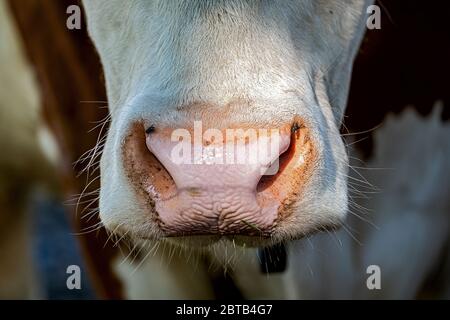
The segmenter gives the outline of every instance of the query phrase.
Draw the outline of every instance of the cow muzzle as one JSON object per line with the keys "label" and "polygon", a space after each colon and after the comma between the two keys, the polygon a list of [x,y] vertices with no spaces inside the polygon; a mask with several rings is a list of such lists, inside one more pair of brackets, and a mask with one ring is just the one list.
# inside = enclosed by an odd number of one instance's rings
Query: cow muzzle
{"label": "cow muzzle", "polygon": [[270,237],[283,217],[291,203],[297,198],[310,173],[314,156],[314,149],[306,127],[299,120],[277,128],[252,128],[248,126],[235,126],[229,129],[206,129],[197,123],[192,126],[183,128],[160,127],[138,123],[134,125],[124,144],[124,164],[129,178],[142,199],[149,207],[149,215],[155,220],[163,234],[168,237],[181,237],[199,235],[234,235]]}

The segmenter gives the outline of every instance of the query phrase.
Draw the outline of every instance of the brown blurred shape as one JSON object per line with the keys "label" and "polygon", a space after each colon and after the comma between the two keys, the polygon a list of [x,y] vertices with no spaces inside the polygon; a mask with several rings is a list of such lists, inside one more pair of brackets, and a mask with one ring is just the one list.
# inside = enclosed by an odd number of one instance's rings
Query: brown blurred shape
{"label": "brown blurred shape", "polygon": [[[79,30],[67,30],[66,23],[68,6],[81,3],[68,0],[49,1],[45,0],[13,0],[8,2],[24,39],[24,46],[29,58],[35,69],[41,91],[44,116],[55,135],[61,150],[62,160],[59,170],[65,194],[69,197],[82,192],[86,185],[87,177],[85,172],[77,180],[74,173],[82,170],[80,166],[73,168],[73,164],[84,153],[96,144],[98,131],[87,133],[94,127],[96,122],[107,116],[105,89],[98,57],[87,35],[85,25]],[[114,276],[110,267],[110,260],[116,250],[109,244],[102,248],[108,236],[102,228],[95,232],[87,232],[77,237],[80,241],[95,288],[101,298],[115,299],[122,298],[120,284]],[[98,222],[97,218],[86,221],[75,214],[75,206],[67,206],[73,218],[75,228],[79,233]],[[99,180],[95,180],[84,193],[96,190],[99,186]],[[93,208],[98,204],[92,203]]]}

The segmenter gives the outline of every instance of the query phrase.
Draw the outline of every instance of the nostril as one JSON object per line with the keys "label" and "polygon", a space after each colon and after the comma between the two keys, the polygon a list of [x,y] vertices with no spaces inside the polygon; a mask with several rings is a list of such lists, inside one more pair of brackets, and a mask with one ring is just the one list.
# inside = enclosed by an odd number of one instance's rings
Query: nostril
{"label": "nostril", "polygon": [[304,175],[307,163],[310,159],[313,151],[309,138],[309,133],[307,128],[300,122],[294,122],[290,129],[290,143],[288,148],[285,152],[281,154],[278,160],[279,169],[275,175],[266,175],[262,176],[258,184],[257,189],[258,193],[264,193],[267,191],[274,193],[282,193],[289,192],[289,190],[284,190],[295,181],[307,179]]}
{"label": "nostril", "polygon": [[257,186],[257,191],[260,192],[272,186],[285,169],[289,162],[293,158],[295,151],[295,141],[293,138],[296,132],[291,133],[291,138],[289,146],[287,150],[281,154],[277,160],[278,162],[278,171],[274,174],[266,174],[268,172],[273,172],[271,167],[268,168],[266,172],[261,178]]}
{"label": "nostril", "polygon": [[148,135],[152,133],[155,132],[155,127],[152,125],[148,127],[145,132],[146,132],[147,136]]}
{"label": "nostril", "polygon": [[165,167],[149,149],[146,144],[146,135],[153,133],[156,127],[151,126],[144,130],[141,125],[137,124],[132,129],[129,136],[126,138],[123,151],[124,155],[124,163],[125,169],[130,180],[138,189],[143,189],[152,196],[159,199],[166,199],[174,196],[177,191],[173,178]]}
{"label": "nostril", "polygon": [[150,178],[147,184],[147,190],[153,192],[156,197],[162,200],[166,200],[176,195],[177,191],[177,188],[173,178],[168,170],[164,166],[157,158],[157,157],[147,150],[149,156],[147,161],[148,169],[148,175]]}
{"label": "nostril", "polygon": [[297,131],[301,129],[301,126],[298,122],[294,122],[294,123],[291,128],[291,133],[293,134],[297,132]]}

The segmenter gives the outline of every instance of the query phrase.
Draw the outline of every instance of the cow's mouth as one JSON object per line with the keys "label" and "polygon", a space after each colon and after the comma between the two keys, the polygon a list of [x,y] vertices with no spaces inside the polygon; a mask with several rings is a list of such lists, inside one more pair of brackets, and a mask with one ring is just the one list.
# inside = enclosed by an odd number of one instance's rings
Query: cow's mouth
{"label": "cow's mouth", "polygon": [[268,240],[273,236],[279,226],[292,212],[291,207],[302,194],[304,187],[313,171],[316,154],[308,128],[298,121],[283,128],[288,137],[286,146],[279,157],[279,169],[275,175],[261,175],[254,186],[244,183],[240,185],[239,179],[243,179],[241,171],[235,178],[231,176],[231,183],[223,183],[217,179],[208,183],[210,170],[225,170],[218,177],[226,176],[227,170],[234,170],[233,167],[211,165],[211,168],[202,168],[202,176],[196,177],[192,187],[187,183],[180,186],[155,154],[149,150],[146,140],[151,133],[147,132],[141,123],[135,123],[125,141],[123,151],[124,166],[128,177],[140,199],[148,208],[148,218],[156,223],[165,237],[195,237],[203,240],[206,235],[209,242],[214,239],[227,238],[237,242],[243,239],[247,244],[251,239]]}

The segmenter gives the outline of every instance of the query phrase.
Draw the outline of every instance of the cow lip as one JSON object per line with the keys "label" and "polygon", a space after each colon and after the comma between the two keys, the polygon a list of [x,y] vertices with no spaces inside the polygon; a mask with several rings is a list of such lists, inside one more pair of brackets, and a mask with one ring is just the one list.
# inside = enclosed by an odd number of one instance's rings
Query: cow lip
{"label": "cow lip", "polygon": [[223,238],[232,239],[239,236],[243,236],[262,239],[270,239],[272,236],[272,231],[268,232],[248,232],[244,231],[236,232],[212,232],[208,231],[204,231],[190,232],[184,236],[182,233],[172,232],[166,232],[164,236],[167,238],[175,238],[197,236],[211,236]]}
{"label": "cow lip", "polygon": [[[138,239],[142,241],[168,241],[169,243],[183,247],[205,247],[212,246],[222,241],[227,241],[238,247],[245,248],[257,248],[266,247],[285,242],[288,240],[301,240],[306,236],[303,234],[287,239],[281,238],[275,229],[273,234],[265,236],[253,236],[238,234],[231,235],[207,234],[195,234],[172,236],[161,235],[157,236],[147,234],[135,233],[129,234],[130,238]],[[321,230],[318,228],[313,230],[310,234],[318,233],[326,230],[330,230],[334,231],[338,230],[340,226],[334,225],[326,229]]]}
{"label": "cow lip", "polygon": [[181,247],[198,248],[204,248],[213,246],[218,243],[225,241],[231,243],[235,246],[243,248],[253,248],[271,246],[275,244],[283,242],[282,240],[278,241],[274,240],[274,238],[270,236],[266,237],[257,237],[242,235],[228,235],[206,234],[194,234],[186,236],[176,236],[159,238],[143,235],[135,235],[135,237],[143,241],[169,241],[167,242]]}

